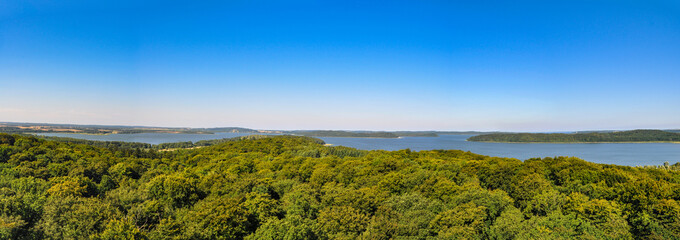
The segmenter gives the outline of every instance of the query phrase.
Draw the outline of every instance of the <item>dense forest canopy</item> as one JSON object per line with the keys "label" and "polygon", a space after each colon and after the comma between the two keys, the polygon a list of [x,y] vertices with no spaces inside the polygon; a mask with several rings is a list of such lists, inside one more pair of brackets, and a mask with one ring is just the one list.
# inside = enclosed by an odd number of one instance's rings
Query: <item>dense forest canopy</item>
{"label": "dense forest canopy", "polygon": [[650,168],[638,168],[592,163],[569,157],[520,160],[485,156],[457,150],[411,151],[366,151],[343,147],[326,147],[318,139],[287,136],[250,136],[201,148],[164,151],[137,149],[127,146],[101,147],[78,143],[47,140],[28,136],[0,134],[0,239],[397,239],[679,239],[680,235],[680,175],[677,164]]}
{"label": "dense forest canopy", "polygon": [[658,130],[633,130],[631,131],[601,132],[575,133],[573,134],[557,133],[499,133],[479,135],[468,138],[469,141],[490,142],[534,142],[557,143],[567,143],[598,142],[680,142],[680,133]]}

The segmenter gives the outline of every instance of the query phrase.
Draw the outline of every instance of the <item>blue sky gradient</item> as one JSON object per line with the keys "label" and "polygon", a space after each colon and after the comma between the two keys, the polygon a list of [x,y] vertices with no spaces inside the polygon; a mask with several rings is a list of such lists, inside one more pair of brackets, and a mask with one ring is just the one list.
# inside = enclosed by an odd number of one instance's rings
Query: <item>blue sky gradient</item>
{"label": "blue sky gradient", "polygon": [[262,129],[442,130],[557,131],[599,129],[680,128],[680,2],[676,1],[248,1],[110,1],[11,1],[0,1],[0,121],[200,127],[238,126]]}

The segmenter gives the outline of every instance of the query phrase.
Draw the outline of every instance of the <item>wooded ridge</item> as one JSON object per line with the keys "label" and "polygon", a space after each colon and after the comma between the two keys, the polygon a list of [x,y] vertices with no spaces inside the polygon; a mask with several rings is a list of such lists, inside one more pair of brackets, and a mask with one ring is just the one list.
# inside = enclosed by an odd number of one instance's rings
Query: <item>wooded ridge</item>
{"label": "wooded ridge", "polygon": [[523,143],[570,143],[625,142],[680,142],[680,133],[671,132],[660,130],[634,130],[630,131],[599,132],[577,133],[499,133],[478,135],[468,138],[468,141],[489,142],[514,142]]}

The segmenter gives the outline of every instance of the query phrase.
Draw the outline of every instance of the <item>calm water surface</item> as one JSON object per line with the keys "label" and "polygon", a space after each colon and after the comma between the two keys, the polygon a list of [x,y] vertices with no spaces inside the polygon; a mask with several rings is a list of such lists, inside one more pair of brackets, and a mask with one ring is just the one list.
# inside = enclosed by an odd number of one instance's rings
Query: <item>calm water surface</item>
{"label": "calm water surface", "polygon": [[[515,158],[522,160],[535,157],[575,156],[592,162],[633,166],[640,165],[660,165],[667,161],[672,164],[680,161],[680,144],[666,143],[610,143],[576,144],[500,143],[466,142],[466,139],[473,135],[442,135],[438,137],[406,137],[395,139],[373,138],[356,138],[326,137],[322,138],[326,143],[345,146],[367,150],[396,150],[408,148],[412,150],[457,149],[484,155]],[[195,141],[237,137],[251,134],[245,133],[188,134],[147,133],[129,134],[92,135],[59,133],[43,133],[39,135],[77,138],[90,140],[140,142],[155,144],[171,142]]]}
{"label": "calm water surface", "polygon": [[73,138],[90,140],[101,141],[112,141],[133,142],[137,142],[153,144],[176,142],[183,142],[190,141],[194,142],[204,140],[208,140],[230,138],[251,135],[250,133],[234,133],[220,132],[213,134],[183,134],[161,133],[149,133],[127,134],[90,135],[86,134],[60,133],[36,133],[36,135]]}
{"label": "calm water surface", "polygon": [[408,148],[412,150],[457,149],[484,155],[514,158],[522,160],[537,157],[574,156],[591,162],[634,166],[639,165],[660,165],[667,161],[672,164],[680,161],[680,144],[668,143],[613,143],[565,144],[521,143],[499,143],[469,142],[464,140],[474,135],[442,135],[438,137],[405,137],[397,139],[359,138],[321,138],[327,143],[369,150],[379,149],[390,150],[396,150]]}

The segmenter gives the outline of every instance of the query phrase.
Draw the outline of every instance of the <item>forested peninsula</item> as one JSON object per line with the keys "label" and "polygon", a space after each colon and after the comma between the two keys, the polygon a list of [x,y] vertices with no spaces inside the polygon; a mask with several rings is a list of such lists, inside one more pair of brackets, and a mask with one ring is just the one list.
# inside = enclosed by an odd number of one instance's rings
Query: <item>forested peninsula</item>
{"label": "forested peninsula", "polygon": [[410,151],[366,151],[345,147],[327,147],[321,140],[305,137],[281,136],[248,136],[200,148],[160,151],[123,146],[103,147],[71,142],[47,140],[31,136],[0,134],[0,239],[389,239],[398,238],[423,239],[680,239],[680,175],[678,164],[647,168],[641,168],[590,163],[576,158],[566,157],[521,160],[484,156],[458,150]]}
{"label": "forested peninsula", "polygon": [[577,133],[502,133],[486,134],[474,136],[467,139],[468,141],[487,142],[531,143],[612,143],[635,142],[680,142],[680,133],[658,130],[633,130],[631,131],[599,132]]}

